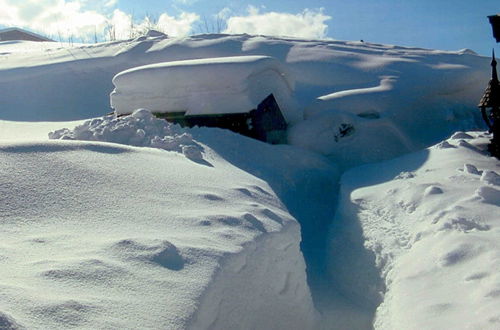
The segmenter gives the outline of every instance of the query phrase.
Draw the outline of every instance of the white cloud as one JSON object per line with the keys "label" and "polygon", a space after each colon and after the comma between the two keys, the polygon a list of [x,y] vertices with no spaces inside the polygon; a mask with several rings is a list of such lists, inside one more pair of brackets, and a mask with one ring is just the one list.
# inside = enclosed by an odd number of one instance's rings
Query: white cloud
{"label": "white cloud", "polygon": [[111,0],[107,1],[104,5],[106,8],[110,8],[116,6],[118,2],[118,0]]}
{"label": "white cloud", "polygon": [[151,29],[159,30],[171,36],[183,36],[187,35],[191,32],[193,23],[197,21],[200,17],[196,14],[183,12],[177,17],[170,16],[166,13],[161,14],[158,19],[146,17],[141,21],[134,21],[132,15],[124,12],[116,8],[108,22],[107,32],[109,37],[109,33],[114,34],[110,39],[128,39],[143,34]]}
{"label": "white cloud", "polygon": [[296,14],[272,12],[260,13],[259,9],[249,5],[247,16],[234,16],[227,19],[227,29],[223,32],[228,33],[242,33],[268,35],[296,37],[312,39],[318,38],[319,39],[326,38],[327,30],[328,26],[324,22],[332,18],[324,14],[322,9],[315,10],[307,9],[300,13]]}
{"label": "white cloud", "polygon": [[[156,19],[144,18],[139,20],[133,19],[132,15],[115,8],[119,0],[0,0],[0,25],[9,26],[16,26],[29,29],[56,39],[61,38],[65,40],[70,37],[92,42],[96,33],[100,37],[118,39],[125,39],[136,36],[152,28],[157,29],[172,36],[185,36],[192,32],[195,24],[200,21],[200,16],[194,13],[182,12],[176,16],[171,16],[167,13],[159,13]],[[222,32],[229,33],[243,33],[298,37],[311,39],[316,38],[325,38],[327,29],[326,21],[330,19],[321,9],[315,10],[306,9],[300,13],[295,14],[274,12],[265,12],[265,7],[260,8],[249,6],[245,16],[232,16],[231,9],[225,8],[212,17],[215,23],[205,19],[205,32],[209,32],[212,24],[217,31],[222,30],[225,22],[226,29]],[[175,0],[185,4],[192,3],[197,0]]]}
{"label": "white cloud", "polygon": [[187,35],[191,30],[191,25],[200,18],[196,14],[183,12],[176,17],[170,16],[166,13],[161,13],[156,23],[146,17],[140,21],[133,21],[132,16],[118,9],[110,12],[110,8],[116,6],[118,0],[95,0],[91,2],[92,8],[100,8],[100,10],[93,10],[87,9],[90,3],[86,0],[25,0],[21,1],[15,0],[0,0],[0,25],[11,26],[16,26],[29,29],[50,36],[48,37],[66,39],[70,37],[87,40],[93,40],[95,34],[102,35],[109,39],[110,27],[115,39],[125,39],[151,28],[159,29],[172,36],[180,36]]}
{"label": "white cloud", "polygon": [[17,26],[25,28],[54,37],[60,36],[66,38],[69,36],[74,36],[93,35],[96,29],[98,30],[103,29],[107,18],[104,15],[93,10],[85,10],[82,8],[85,2],[81,1],[49,0],[26,0],[22,1],[0,0],[0,8],[2,8],[2,14],[0,14],[0,24],[8,26]]}
{"label": "white cloud", "polygon": [[166,13],[161,14],[158,20],[158,26],[161,31],[169,35],[176,36],[183,36],[188,35],[191,31],[194,23],[200,19],[199,15],[193,13],[189,13],[183,12],[177,18],[170,16]]}
{"label": "white cloud", "polygon": [[124,12],[118,9],[115,9],[111,17],[107,22],[107,27],[106,31],[108,34],[107,38],[111,37],[111,39],[127,39],[131,37],[132,15],[124,13]]}

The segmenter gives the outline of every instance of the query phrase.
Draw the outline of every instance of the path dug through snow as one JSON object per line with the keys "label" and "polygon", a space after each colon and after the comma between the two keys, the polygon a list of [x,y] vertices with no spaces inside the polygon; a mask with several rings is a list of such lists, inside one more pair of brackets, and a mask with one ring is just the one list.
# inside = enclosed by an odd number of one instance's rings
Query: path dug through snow
{"label": "path dug through snow", "polygon": [[[485,154],[486,139],[483,132],[464,133],[460,131],[447,140],[425,150],[383,163],[362,166],[348,171],[342,178],[341,204],[336,218],[343,233],[332,231],[330,270],[335,277],[340,270],[341,288],[353,299],[375,297],[378,292],[385,293],[384,298],[380,297],[374,323],[375,329],[498,329],[500,325],[500,275],[500,168],[497,160]],[[375,273],[370,270],[369,264],[374,265]]]}
{"label": "path dug through snow", "polygon": [[[475,105],[490,74],[488,60],[467,50],[449,52],[345,41],[314,41],[243,35],[205,35],[176,39],[161,36],[72,48],[31,51],[30,43],[1,44],[0,119],[34,121],[95,119],[76,128],[54,131],[52,138],[94,141],[40,141],[40,132],[75,126],[0,121],[0,163],[2,210],[0,253],[0,324],[30,328],[95,327],[191,329],[195,328],[324,329],[370,329],[373,325],[384,330],[413,326],[443,328],[459,325],[469,309],[479,312],[468,319],[473,326],[494,327],[500,318],[492,308],[498,304],[498,225],[493,215],[498,214],[497,168],[466,135],[413,154],[456,131],[477,128],[481,120]],[[289,131],[289,146],[271,146],[220,129],[182,129],[157,122],[143,110],[126,119],[94,118],[108,113],[113,76],[131,67],[184,59],[202,59],[243,55],[271,56],[285,66],[296,81],[292,97],[301,110]],[[188,92],[196,73],[180,76]],[[318,326],[311,293],[321,318]],[[393,161],[353,168],[389,159]],[[351,168],[339,181],[340,172]],[[162,84],[162,79],[145,83]],[[456,292],[467,296],[466,303]]]}

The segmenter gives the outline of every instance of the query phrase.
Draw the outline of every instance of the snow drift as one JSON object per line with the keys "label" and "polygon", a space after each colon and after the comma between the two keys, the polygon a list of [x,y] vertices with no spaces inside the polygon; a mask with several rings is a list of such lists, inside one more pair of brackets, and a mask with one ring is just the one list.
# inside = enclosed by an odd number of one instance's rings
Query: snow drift
{"label": "snow drift", "polygon": [[150,36],[127,41],[69,48],[39,45],[41,52],[34,52],[27,43],[9,44],[3,47],[0,86],[5,92],[0,95],[0,119],[15,120],[67,120],[86,119],[104,115],[110,111],[110,94],[113,90],[113,76],[117,85],[111,101],[118,113],[130,113],[137,108],[147,108],[151,111],[186,111],[194,113],[247,111],[253,108],[272,90],[280,94],[278,102],[287,120],[293,123],[287,141],[296,146],[319,152],[347,166],[387,159],[431,145],[441,140],[455,131],[473,129],[482,124],[475,107],[490,74],[489,59],[479,56],[468,49],[454,52],[356,42],[288,39],[243,35],[202,35],[178,39]]}
{"label": "snow drift", "polygon": [[[300,227],[266,183],[226,162],[205,146],[206,163],[193,162],[175,152],[107,143],[53,140],[21,143],[10,142],[0,144],[0,201],[2,208],[0,255],[1,298],[0,307],[0,323],[8,328],[22,327],[31,328],[108,328],[231,329],[235,327],[277,329],[284,325],[291,329],[311,329],[317,319],[305,277],[305,264],[299,248]],[[261,143],[251,141],[256,150]]]}
{"label": "snow drift", "polygon": [[428,149],[379,164],[361,166],[349,171],[342,177],[340,206],[331,233],[330,270],[337,280],[343,294],[352,299],[368,303],[375,307],[382,301],[376,312],[374,325],[376,329],[441,329],[445,328],[468,329],[497,329],[500,325],[500,276],[499,210],[500,200],[498,161],[485,153],[488,136],[481,132],[458,132],[450,138]]}
{"label": "snow drift", "polygon": [[[0,43],[0,199],[2,240],[0,244],[0,327],[21,328],[164,328],[185,329],[212,328],[319,329],[420,328],[478,327],[498,329],[498,224],[498,163],[484,155],[484,133],[462,132],[426,150],[455,131],[481,127],[476,105],[490,74],[489,60],[466,50],[450,52],[358,42],[298,40],[244,35],[206,35],[177,39],[152,35],[122,42],[67,47],[59,44]],[[165,95],[183,94],[183,100],[217,100],[214,84],[197,85],[198,74],[205,82],[218,72],[240,90],[217,95],[236,104],[244,104],[260,91],[259,66],[287,73],[285,77],[272,73],[270,81],[279,81],[298,109],[296,121],[288,133],[292,145],[271,146],[223,130],[198,128],[184,130],[153,118],[149,112],[141,109],[119,119],[109,115],[109,95],[113,89],[112,78],[121,72],[145,65],[117,76],[118,97],[151,95],[169,103]],[[391,158],[395,159],[349,170],[339,182],[339,170]],[[166,74],[173,74],[184,88],[179,91]],[[25,121],[85,120],[61,124]],[[39,133],[51,131],[51,142]],[[238,67],[234,75],[225,67]],[[341,195],[336,213],[338,187]]]}

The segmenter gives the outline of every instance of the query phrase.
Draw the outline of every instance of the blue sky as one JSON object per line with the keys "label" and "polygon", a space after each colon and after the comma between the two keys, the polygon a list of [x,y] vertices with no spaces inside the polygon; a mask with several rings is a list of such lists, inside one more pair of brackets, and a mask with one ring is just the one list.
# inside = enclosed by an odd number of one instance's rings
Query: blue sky
{"label": "blue sky", "polygon": [[[484,55],[490,55],[492,47],[499,47],[495,43],[486,16],[500,13],[500,0],[327,0],[289,1],[270,0],[266,1],[225,0],[53,0],[0,0],[0,27],[19,26],[52,36],[89,38],[97,32],[104,35],[111,24],[120,32],[119,37],[124,38],[130,36],[130,26],[140,27],[147,15],[162,25],[169,35],[185,35],[202,32],[218,32],[260,34],[283,35],[307,38],[329,38],[341,40],[363,40],[371,42],[450,50],[469,48]],[[216,27],[217,23],[224,23],[224,28]]]}

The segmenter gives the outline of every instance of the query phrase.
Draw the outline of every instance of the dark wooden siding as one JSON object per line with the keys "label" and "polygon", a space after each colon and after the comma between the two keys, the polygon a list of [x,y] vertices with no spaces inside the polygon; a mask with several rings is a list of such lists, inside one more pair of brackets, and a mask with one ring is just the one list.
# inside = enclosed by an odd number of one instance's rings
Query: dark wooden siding
{"label": "dark wooden siding", "polygon": [[154,113],[157,117],[165,119],[170,122],[178,124],[184,127],[216,127],[230,130],[237,133],[262,141],[273,144],[283,144],[287,143],[287,124],[283,115],[273,95],[269,94],[256,108],[246,113],[212,114],[206,115],[185,115],[185,112],[158,113]]}

